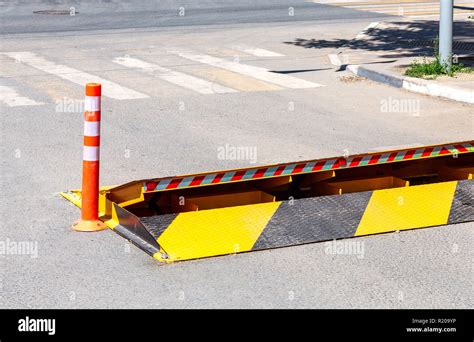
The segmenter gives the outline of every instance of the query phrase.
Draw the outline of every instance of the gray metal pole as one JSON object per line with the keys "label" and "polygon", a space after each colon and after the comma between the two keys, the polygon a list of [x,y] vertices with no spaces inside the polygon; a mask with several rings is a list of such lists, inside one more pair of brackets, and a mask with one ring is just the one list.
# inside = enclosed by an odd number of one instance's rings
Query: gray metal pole
{"label": "gray metal pole", "polygon": [[440,0],[440,15],[439,38],[439,55],[441,63],[446,66],[447,70],[450,70],[452,65],[452,54],[453,32],[453,12],[454,0]]}

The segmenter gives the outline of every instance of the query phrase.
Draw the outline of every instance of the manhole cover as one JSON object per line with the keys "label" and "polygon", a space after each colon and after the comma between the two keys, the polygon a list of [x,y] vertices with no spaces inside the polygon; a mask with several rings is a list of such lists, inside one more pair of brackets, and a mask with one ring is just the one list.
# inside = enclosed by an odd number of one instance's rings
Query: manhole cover
{"label": "manhole cover", "polygon": [[80,12],[76,11],[72,12],[69,10],[39,10],[37,11],[33,11],[34,14],[54,15],[69,15],[72,13],[77,14]]}

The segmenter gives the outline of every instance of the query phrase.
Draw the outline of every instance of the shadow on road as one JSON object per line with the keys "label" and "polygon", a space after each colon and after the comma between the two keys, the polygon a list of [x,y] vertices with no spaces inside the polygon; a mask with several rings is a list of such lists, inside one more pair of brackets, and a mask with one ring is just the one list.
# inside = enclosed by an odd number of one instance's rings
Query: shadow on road
{"label": "shadow on road", "polygon": [[[395,58],[433,55],[438,35],[439,25],[439,21],[421,21],[405,22],[404,21],[387,23],[386,27],[377,27],[369,32],[363,39],[337,39],[333,40],[296,38],[294,41],[284,42],[284,43],[302,47],[318,49],[323,48],[336,48],[343,47],[355,50],[378,51],[386,51],[391,53],[385,55],[381,55],[382,58]],[[454,39],[453,52],[456,54],[474,54],[474,21],[464,22],[455,22],[454,27]]]}

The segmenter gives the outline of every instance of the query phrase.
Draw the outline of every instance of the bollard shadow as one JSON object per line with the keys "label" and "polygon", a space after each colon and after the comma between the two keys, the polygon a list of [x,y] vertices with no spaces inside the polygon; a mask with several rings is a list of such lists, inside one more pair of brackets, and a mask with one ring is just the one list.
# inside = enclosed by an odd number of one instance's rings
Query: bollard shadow
{"label": "bollard shadow", "polygon": [[[383,28],[375,28],[367,33],[367,38],[361,39],[335,39],[331,40],[319,39],[311,39],[297,38],[293,41],[288,41],[283,43],[310,49],[335,48],[343,47],[349,49],[356,50],[375,51],[382,52],[386,50],[387,54],[383,54],[379,57],[386,58],[395,58],[425,56],[432,56],[436,48],[439,26],[439,22],[432,20],[430,21],[422,20],[410,22],[391,22],[389,27]],[[463,55],[470,54],[474,54],[474,21],[459,21],[454,23],[454,33],[453,53]]]}

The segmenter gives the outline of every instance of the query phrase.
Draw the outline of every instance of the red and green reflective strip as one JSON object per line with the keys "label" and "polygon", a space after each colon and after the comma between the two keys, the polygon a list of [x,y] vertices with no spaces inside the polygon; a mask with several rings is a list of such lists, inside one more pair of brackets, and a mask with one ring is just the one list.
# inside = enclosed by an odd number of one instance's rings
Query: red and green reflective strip
{"label": "red and green reflective strip", "polygon": [[467,143],[452,144],[430,147],[424,147],[416,149],[412,149],[375,154],[362,155],[346,158],[342,157],[297,163],[285,164],[239,170],[178,177],[165,178],[146,181],[144,183],[144,192],[160,191],[200,186],[266,178],[281,176],[285,176],[316,172],[380,164],[434,157],[474,152],[474,142],[465,142]]}

